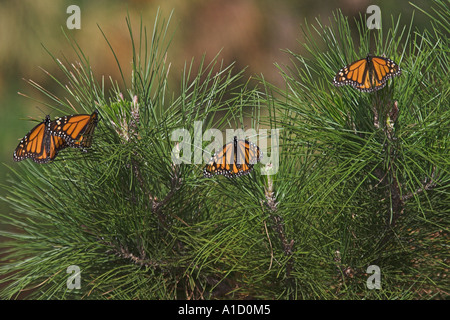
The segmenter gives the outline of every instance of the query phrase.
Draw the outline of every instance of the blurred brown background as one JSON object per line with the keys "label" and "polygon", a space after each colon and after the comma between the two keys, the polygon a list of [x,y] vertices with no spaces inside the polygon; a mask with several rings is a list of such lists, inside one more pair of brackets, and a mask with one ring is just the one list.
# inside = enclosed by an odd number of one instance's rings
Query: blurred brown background
{"label": "blurred brown background", "polygon": [[[0,125],[0,184],[7,184],[7,166],[20,166],[12,161],[12,154],[19,141],[36,123],[23,120],[29,117],[42,120],[49,111],[46,107],[17,94],[19,92],[40,99],[44,98],[22,79],[32,79],[51,91],[55,91],[55,83],[38,68],[41,67],[55,75],[60,75],[56,65],[44,49],[42,44],[56,57],[66,56],[71,61],[77,61],[61,30],[63,29],[76,39],[88,57],[98,80],[103,75],[120,81],[120,75],[113,56],[97,25],[101,27],[114,48],[126,76],[130,75],[131,55],[130,39],[125,19],[128,10],[137,35],[139,31],[140,15],[150,34],[152,29],[158,6],[162,12],[163,17],[168,17],[173,8],[175,12],[169,30],[175,34],[167,59],[172,63],[169,87],[176,92],[180,87],[180,78],[185,61],[189,61],[194,57],[198,61],[205,52],[207,62],[222,49],[220,57],[227,65],[235,61],[237,70],[247,66],[246,77],[262,73],[267,80],[282,86],[280,77],[274,63],[289,64],[289,56],[281,50],[286,48],[301,53],[298,41],[302,41],[300,25],[306,22],[313,23],[316,16],[326,25],[334,10],[340,8],[346,16],[355,17],[365,13],[368,6],[374,3],[380,7],[384,24],[390,25],[390,16],[402,14],[402,23],[408,26],[413,8],[407,1],[323,0],[138,0],[123,1],[113,0],[104,1],[0,0],[0,106],[1,110]],[[66,13],[67,7],[74,4],[81,8],[81,30],[68,30],[65,23],[70,14]],[[415,25],[421,27],[427,26],[427,18],[418,12],[415,19]],[[429,8],[431,1],[415,0],[414,3],[425,9]],[[0,210],[7,210],[4,203],[0,203]]]}

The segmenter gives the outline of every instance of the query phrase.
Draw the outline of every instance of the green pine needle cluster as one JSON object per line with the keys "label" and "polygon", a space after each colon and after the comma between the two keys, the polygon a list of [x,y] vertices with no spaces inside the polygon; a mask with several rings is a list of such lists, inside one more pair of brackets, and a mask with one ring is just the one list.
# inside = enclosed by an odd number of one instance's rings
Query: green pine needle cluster
{"label": "green pine needle cluster", "polygon": [[[31,80],[31,85],[48,98],[47,105],[63,114],[98,109],[101,116],[90,152],[64,150],[52,164],[39,166],[28,160],[11,167],[5,200],[13,210],[1,213],[2,231],[0,278],[2,299],[421,299],[448,298],[450,182],[449,161],[449,51],[450,11],[447,2],[435,0],[435,11],[428,13],[432,22],[432,30],[417,31],[392,17],[392,27],[368,31],[363,17],[358,21],[359,39],[352,38],[348,19],[337,11],[327,26],[317,22],[303,27],[306,55],[288,51],[293,61],[290,66],[277,66],[286,83],[281,89],[259,77],[256,87],[243,80],[243,72],[220,62],[217,56],[209,62],[186,63],[179,90],[170,90],[167,82],[171,64],[166,59],[171,39],[167,21],[158,14],[151,32],[142,24],[137,34],[127,19],[133,52],[131,82],[123,72],[120,80],[109,79],[111,90],[106,90],[105,80],[96,81],[94,68],[75,41],[67,37],[80,62],[62,61],[50,54],[66,76],[63,80],[48,74],[67,94],[59,98]],[[261,175],[275,169],[268,163],[257,164],[250,175],[232,179],[222,177],[202,178],[203,165],[172,162],[172,152],[178,145],[170,138],[174,130],[184,128],[193,136],[195,127],[200,121],[202,129],[253,128],[279,129],[279,146],[271,145],[264,156],[279,152],[279,168],[273,175]],[[390,81],[385,89],[372,93],[361,93],[350,87],[335,88],[331,81],[338,69],[368,53],[387,56],[400,65],[403,74]],[[381,269],[381,288],[369,289],[367,283],[371,264]],[[69,287],[67,268],[74,265],[80,267],[80,288]]]}

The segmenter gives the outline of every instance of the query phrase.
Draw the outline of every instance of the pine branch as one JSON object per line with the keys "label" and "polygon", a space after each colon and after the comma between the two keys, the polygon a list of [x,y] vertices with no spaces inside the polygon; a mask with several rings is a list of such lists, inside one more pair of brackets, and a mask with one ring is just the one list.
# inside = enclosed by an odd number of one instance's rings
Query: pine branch
{"label": "pine branch", "polygon": [[433,167],[433,171],[432,172],[428,182],[427,183],[428,178],[425,179],[422,183],[422,187],[418,188],[417,190],[413,192],[409,192],[406,194],[402,196],[402,201],[405,202],[410,199],[416,196],[425,191],[429,191],[433,189],[437,186],[437,184],[439,181],[439,179],[436,179],[435,175],[436,167]]}
{"label": "pine branch", "polygon": [[142,247],[138,256],[129,251],[130,250],[122,245],[117,246],[110,242],[101,242],[106,245],[112,248],[108,252],[116,255],[121,258],[125,259],[130,260],[135,264],[139,266],[144,266],[148,268],[156,269],[164,271],[164,265],[167,265],[167,263],[150,259],[147,257],[145,252]]}
{"label": "pine branch", "polygon": [[[292,255],[293,251],[294,240],[288,241],[286,237],[284,224],[282,216],[277,215],[277,208],[278,204],[274,195],[272,179],[271,176],[267,176],[267,184],[265,192],[265,199],[266,197],[265,205],[269,208],[270,216],[273,222],[274,228],[279,237],[285,256],[289,257]],[[286,269],[286,277],[289,278],[291,273],[292,268],[294,261],[290,258],[287,264]]]}

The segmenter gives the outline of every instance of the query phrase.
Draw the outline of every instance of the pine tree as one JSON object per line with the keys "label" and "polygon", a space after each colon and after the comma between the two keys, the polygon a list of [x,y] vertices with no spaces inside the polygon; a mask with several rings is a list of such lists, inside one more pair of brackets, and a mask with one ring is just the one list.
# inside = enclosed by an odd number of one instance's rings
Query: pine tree
{"label": "pine tree", "polygon": [[[9,193],[4,199],[14,211],[1,214],[3,229],[0,234],[9,240],[2,243],[1,281],[5,286],[0,295],[4,299],[30,298],[35,299],[399,299],[442,298],[448,296],[448,260],[449,166],[448,53],[449,9],[446,2],[435,0],[436,10],[430,14],[432,31],[416,31],[394,19],[389,30],[367,30],[363,16],[358,22],[359,45],[353,40],[348,19],[338,11],[326,26],[317,21],[303,29],[308,58],[289,50],[292,66],[278,66],[286,85],[281,89],[261,78],[256,88],[243,79],[243,71],[222,64],[217,57],[207,64],[204,56],[195,70],[193,61],[184,67],[179,95],[169,90],[167,81],[170,65],[166,60],[170,42],[167,22],[158,14],[151,35],[142,24],[137,38],[127,18],[133,51],[131,83],[127,83],[125,73],[119,82],[111,79],[111,90],[106,92],[104,82],[96,82],[94,69],[76,42],[68,37],[79,59],[78,63],[63,62],[50,54],[66,76],[62,80],[49,74],[66,93],[67,97],[58,97],[34,82],[29,83],[47,96],[49,106],[64,114],[74,109],[89,112],[98,108],[101,117],[91,150],[86,154],[74,149],[63,150],[53,163],[41,166],[26,160],[10,168],[10,184],[3,186]],[[255,166],[251,174],[233,179],[224,177],[202,178],[203,164],[175,163],[172,152],[181,146],[171,139],[174,130],[185,129],[192,138],[199,122],[203,130],[252,127],[271,129],[268,141],[272,143],[264,152],[264,157],[278,160],[279,166],[266,160]],[[331,80],[342,65],[366,56],[368,52],[388,57],[400,64],[403,73],[375,93],[361,93],[350,87],[334,87]],[[368,266],[377,266],[381,273],[380,288],[370,289],[369,280],[373,270]],[[79,287],[73,280],[77,275],[70,266],[79,266]]]}

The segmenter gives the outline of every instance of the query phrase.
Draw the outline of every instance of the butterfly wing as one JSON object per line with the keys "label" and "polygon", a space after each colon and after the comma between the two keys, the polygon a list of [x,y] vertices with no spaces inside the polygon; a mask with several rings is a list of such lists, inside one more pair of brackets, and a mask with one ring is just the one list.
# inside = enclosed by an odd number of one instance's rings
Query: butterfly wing
{"label": "butterfly wing", "polygon": [[45,120],[37,125],[27,133],[23,139],[19,143],[19,144],[15,150],[13,156],[13,161],[21,161],[28,158],[32,158],[36,162],[41,163],[46,162],[47,154],[45,146],[46,142],[46,133],[48,129],[48,124],[50,120],[48,116]]}
{"label": "butterfly wing", "polygon": [[50,135],[50,118],[48,115],[45,120],[33,128],[19,143],[19,144],[15,150],[13,156],[14,161],[21,161],[27,158],[31,158],[35,163],[47,163],[53,160],[57,156],[58,151],[66,147],[67,145],[63,139],[59,137],[54,137]]}
{"label": "butterfly wing", "polygon": [[49,142],[49,147],[48,152],[50,160],[52,160],[55,158],[59,151],[67,147],[68,147],[68,145],[66,141],[62,138],[57,136],[53,136],[49,134],[48,136]]}
{"label": "butterfly wing", "polygon": [[361,59],[354,62],[339,70],[339,71],[336,75],[333,80],[333,84],[336,86],[350,85],[354,87],[361,86],[364,82],[366,77],[367,71],[367,59]]}
{"label": "butterfly wing", "polygon": [[372,92],[376,90],[378,90],[382,88],[386,85],[386,81],[379,81],[375,72],[367,72],[364,78],[364,81],[359,85],[354,86],[354,88],[358,89],[359,91],[366,92]]}
{"label": "butterfly wing", "polygon": [[261,160],[262,154],[259,148],[254,144],[246,140],[238,140],[237,145],[235,149],[235,154],[236,154],[233,165],[232,169],[233,175],[237,176],[242,175],[249,174],[252,170],[254,165]]}
{"label": "butterfly wing", "polygon": [[51,135],[59,137],[65,140],[68,146],[76,148],[83,148],[81,149],[89,148],[92,144],[93,134],[98,121],[98,112],[97,110],[91,115],[85,114],[73,115],[61,117],[51,122],[50,129]]}
{"label": "butterfly wing", "polygon": [[[233,143],[229,143],[224,145],[220,151],[215,153],[212,157],[209,162],[205,167],[203,172],[205,177],[211,177],[215,175],[225,175],[229,168],[229,164],[231,160],[231,148],[233,147]],[[227,158],[227,154],[228,156],[228,161]]]}
{"label": "butterfly wing", "polygon": [[374,75],[374,79],[378,80],[379,83],[384,84],[388,79],[401,74],[401,70],[397,64],[391,60],[387,58],[374,56],[375,57],[370,57],[371,61],[371,64],[373,68]]}

